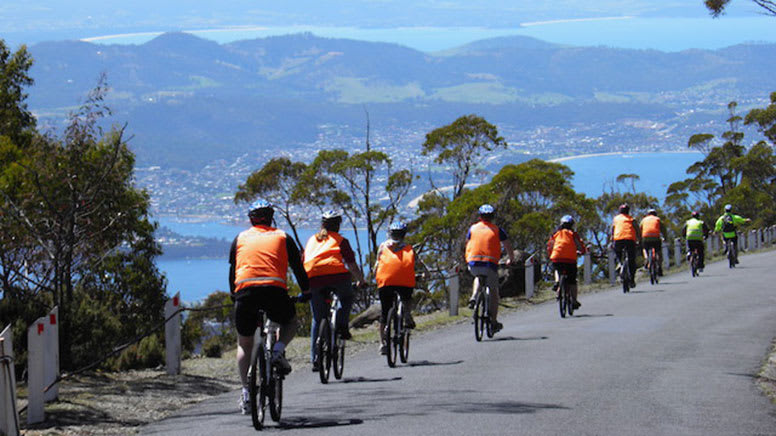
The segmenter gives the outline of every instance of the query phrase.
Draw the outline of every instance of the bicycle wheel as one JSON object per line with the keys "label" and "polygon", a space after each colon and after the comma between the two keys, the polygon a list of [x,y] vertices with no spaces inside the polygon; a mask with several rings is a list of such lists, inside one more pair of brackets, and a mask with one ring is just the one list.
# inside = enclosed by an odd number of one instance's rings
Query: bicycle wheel
{"label": "bicycle wheel", "polygon": [[697,264],[698,266],[697,259],[697,252],[693,251],[691,256],[690,269],[691,275],[692,277],[696,277],[698,275],[697,270]]}
{"label": "bicycle wheel", "polygon": [[736,250],[735,246],[736,245],[731,242],[726,242],[727,246],[727,257],[729,261],[729,268],[735,268],[735,263],[736,255],[735,250]]}
{"label": "bicycle wheel", "polygon": [[265,387],[266,383],[264,378],[267,370],[267,364],[264,343],[259,346],[255,346],[252,353],[251,366],[249,372],[249,392],[251,413],[254,429],[261,430],[263,426],[267,396]]}
{"label": "bicycle wheel", "polygon": [[648,264],[649,262],[650,283],[654,285],[658,283],[658,267],[657,269],[655,250],[651,249],[649,253]]}
{"label": "bicycle wheel", "polygon": [[333,360],[334,375],[337,380],[339,380],[343,377],[344,369],[345,351],[345,347],[346,341],[337,334],[334,344],[332,356]]}
{"label": "bicycle wheel", "polygon": [[410,331],[406,327],[404,321],[404,314],[402,309],[398,314],[399,322],[398,336],[399,338],[399,355],[401,363],[407,363],[409,350],[409,337]]}
{"label": "bicycle wheel", "polygon": [[483,292],[480,290],[477,295],[473,314],[474,322],[475,338],[478,342],[482,340],[483,334],[485,331],[485,323],[487,322],[486,318],[487,316],[485,307],[484,302]]}
{"label": "bicycle wheel", "polygon": [[328,382],[331,366],[331,327],[328,318],[322,319],[319,327],[318,336],[316,340],[316,355],[319,362],[319,376],[321,383],[326,384]]}
{"label": "bicycle wheel", "polygon": [[630,289],[630,276],[631,276],[629,268],[629,257],[626,251],[623,257],[621,272],[621,277],[623,293],[628,293]]}
{"label": "bicycle wheel", "polygon": [[280,421],[282,409],[283,389],[283,376],[278,373],[273,364],[269,369],[268,380],[270,381],[268,390],[270,394],[269,397],[269,408],[271,419],[276,422]]}
{"label": "bicycle wheel", "polygon": [[489,303],[490,301],[490,297],[489,293],[491,292],[490,288],[485,287],[487,291],[482,293],[483,305],[485,309],[484,321],[486,334],[488,338],[493,338],[494,334],[493,326],[491,320]]}
{"label": "bicycle wheel", "polygon": [[398,348],[398,342],[395,336],[397,323],[396,320],[396,308],[392,307],[389,311],[385,328],[386,328],[385,336],[387,348],[388,348],[386,356],[389,367],[395,367]]}
{"label": "bicycle wheel", "polygon": [[567,293],[565,279],[564,277],[561,277],[558,287],[558,297],[559,309],[561,318],[565,318],[566,316],[567,303],[566,294]]}

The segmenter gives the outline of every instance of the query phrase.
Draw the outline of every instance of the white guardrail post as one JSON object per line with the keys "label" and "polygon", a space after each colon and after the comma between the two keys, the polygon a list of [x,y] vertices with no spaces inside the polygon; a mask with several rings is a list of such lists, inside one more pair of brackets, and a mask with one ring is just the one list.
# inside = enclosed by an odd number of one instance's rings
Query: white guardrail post
{"label": "white guardrail post", "polygon": [[27,424],[34,424],[44,421],[45,417],[44,406],[44,397],[45,379],[44,366],[45,354],[44,350],[45,344],[45,333],[47,321],[44,316],[35,321],[28,329],[28,354],[27,358],[28,374],[28,394],[27,417]]}
{"label": "white guardrail post", "polygon": [[670,262],[669,249],[667,244],[662,244],[662,252],[663,268],[666,272],[666,275],[670,267]]}
{"label": "white guardrail post", "polygon": [[[58,314],[58,307],[54,307],[48,314],[46,318],[46,326],[44,334],[44,388],[54,383],[59,375],[60,354],[59,349]],[[58,397],[58,385],[54,384],[49,390],[44,392],[44,401],[47,402],[55,401]]]}
{"label": "white guardrail post", "polygon": [[719,250],[720,245],[718,236],[716,234],[712,234],[709,236],[709,240],[710,238],[712,242],[712,255],[717,253]]}
{"label": "white guardrail post", "polygon": [[526,260],[524,264],[525,268],[525,297],[529,298],[533,297],[534,293],[534,275],[533,260],[534,256],[532,255]]}
{"label": "white guardrail post", "polygon": [[588,285],[592,283],[592,257],[590,253],[589,248],[584,257],[584,261],[583,265],[584,271],[584,285]]}
{"label": "white guardrail post", "polygon": [[616,256],[615,252],[613,248],[608,248],[608,266],[609,280],[611,285],[614,286],[616,283]]}
{"label": "white guardrail post", "polygon": [[674,258],[675,264],[676,266],[680,266],[682,262],[681,243],[681,239],[677,238],[674,241]]}
{"label": "white guardrail post", "polygon": [[737,241],[737,245],[738,245],[737,249],[737,253],[742,253],[745,246],[746,233],[736,232],[737,236],[738,236]]}
{"label": "white guardrail post", "polygon": [[459,311],[458,304],[459,306],[460,292],[460,278],[456,268],[452,268],[449,273],[448,287],[449,293],[449,316],[457,316]]}
{"label": "white guardrail post", "polygon": [[169,319],[165,325],[165,336],[166,362],[167,374],[174,375],[180,374],[181,370],[181,353],[182,349],[181,336],[181,313],[177,311],[180,309],[180,291],[165,303],[165,319]]}
{"label": "white guardrail post", "polygon": [[11,325],[8,325],[0,334],[0,434],[10,436],[19,436],[19,428],[18,415],[16,407],[16,397],[15,374],[13,356],[12,336]]}
{"label": "white guardrail post", "polygon": [[713,244],[712,239],[714,239],[710,236],[706,238],[706,254],[707,252],[709,257],[713,255]]}

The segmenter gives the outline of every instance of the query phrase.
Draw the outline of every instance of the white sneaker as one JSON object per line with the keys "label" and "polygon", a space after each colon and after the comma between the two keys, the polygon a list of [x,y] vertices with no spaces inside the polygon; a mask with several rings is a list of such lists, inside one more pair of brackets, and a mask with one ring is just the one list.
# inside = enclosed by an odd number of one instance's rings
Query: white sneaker
{"label": "white sneaker", "polygon": [[241,414],[246,415],[250,413],[250,395],[247,389],[243,388],[240,396],[239,403]]}

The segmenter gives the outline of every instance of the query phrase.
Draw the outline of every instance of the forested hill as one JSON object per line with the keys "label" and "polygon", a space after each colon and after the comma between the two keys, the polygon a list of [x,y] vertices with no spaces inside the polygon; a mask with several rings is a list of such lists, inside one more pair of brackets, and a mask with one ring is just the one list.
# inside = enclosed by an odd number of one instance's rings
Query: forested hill
{"label": "forested hill", "polygon": [[[170,33],[142,45],[97,45],[78,41],[40,43],[30,48],[36,63],[31,72],[36,84],[30,91],[29,105],[43,118],[61,116],[94,86],[100,73],[105,72],[113,90],[110,96],[113,108],[139,132],[142,146],[153,147],[162,143],[168,151],[180,142],[196,148],[187,158],[198,155],[199,147],[222,143],[226,156],[237,152],[228,146],[250,138],[258,143],[287,145],[314,139],[317,124],[331,122],[363,127],[363,104],[394,123],[424,121],[436,126],[462,113],[479,112],[501,124],[525,125],[525,113],[543,112],[542,124],[558,124],[585,121],[593,112],[605,121],[616,121],[618,114],[634,117],[713,110],[733,98],[745,103],[773,92],[772,74],[776,69],[776,44],[739,45],[715,51],[693,50],[676,53],[596,47],[560,46],[525,37],[508,37],[482,41],[433,55],[393,44],[322,38],[304,34],[241,41],[222,45],[182,33]],[[141,163],[148,161],[145,152],[138,153]]]}

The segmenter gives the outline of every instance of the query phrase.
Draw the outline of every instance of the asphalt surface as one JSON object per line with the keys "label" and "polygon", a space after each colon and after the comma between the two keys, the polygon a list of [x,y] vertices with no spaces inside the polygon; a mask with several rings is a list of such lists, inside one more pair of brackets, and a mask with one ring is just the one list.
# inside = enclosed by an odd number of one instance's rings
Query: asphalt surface
{"label": "asphalt surface", "polygon": [[[267,418],[265,432],[286,435],[406,435],[429,434],[462,435],[482,434],[685,435],[776,435],[776,408],[759,390],[754,381],[776,331],[776,252],[742,255],[740,267],[730,271],[723,262],[708,265],[701,277],[692,279],[688,271],[664,277],[658,286],[642,282],[627,296],[617,289],[580,297],[583,306],[572,318],[560,319],[556,303],[548,303],[500,317],[506,327],[493,338],[476,344],[470,322],[412,337],[409,364],[390,368],[374,349],[346,360],[345,379],[321,386],[316,373],[296,371],[286,379],[284,409],[280,425]],[[237,413],[238,391],[195,406],[163,421],[138,429],[142,435],[254,435],[250,417]]]}

